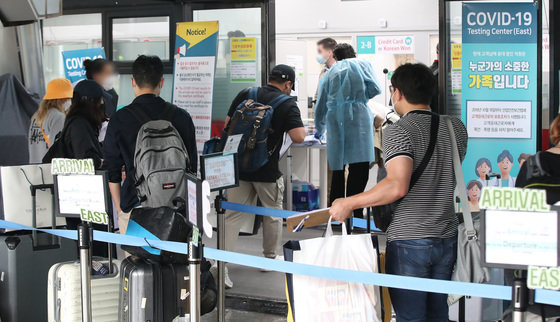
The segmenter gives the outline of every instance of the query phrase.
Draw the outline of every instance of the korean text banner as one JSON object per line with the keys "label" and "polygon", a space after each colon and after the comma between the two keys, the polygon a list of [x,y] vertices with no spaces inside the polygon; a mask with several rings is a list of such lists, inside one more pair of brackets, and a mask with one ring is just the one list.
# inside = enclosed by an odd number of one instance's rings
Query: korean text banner
{"label": "korean text banner", "polygon": [[103,48],[88,48],[90,49],[85,49],[66,51],[62,51],[63,64],[65,72],[65,77],[71,81],[72,85],[74,85],[79,81],[86,78],[85,74],[85,70],[82,62],[88,59],[93,60],[99,58],[106,59],[105,53]]}
{"label": "korean text banner", "polygon": [[472,207],[476,210],[481,189],[487,185],[498,186],[498,180],[494,179],[486,182],[485,175],[490,172],[501,173],[501,186],[514,187],[517,175],[521,165],[518,159],[522,153],[536,153],[537,111],[537,11],[533,3],[464,3],[462,9],[462,120],[466,124],[469,136],[468,151],[463,165]]}
{"label": "korean text banner", "polygon": [[197,147],[200,154],[205,142],[210,139],[211,130],[212,104],[215,68],[218,42],[218,21],[210,21],[206,22],[185,22],[177,24],[176,37],[176,49],[174,70],[173,103],[179,107],[187,110],[192,117],[196,130]]}

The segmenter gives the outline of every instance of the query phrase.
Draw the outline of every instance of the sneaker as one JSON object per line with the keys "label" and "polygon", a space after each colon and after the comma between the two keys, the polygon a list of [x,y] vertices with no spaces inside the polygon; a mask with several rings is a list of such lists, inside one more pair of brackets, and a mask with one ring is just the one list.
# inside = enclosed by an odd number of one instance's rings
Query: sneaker
{"label": "sneaker", "polygon": [[[226,266],[224,267],[224,271],[225,283],[224,281],[225,287],[226,289],[230,289],[233,287],[233,283],[230,278],[229,276],[228,267]],[[210,272],[214,278],[215,282],[218,283],[218,271],[217,262],[216,262],[211,266],[210,271]]]}
{"label": "sneaker", "polygon": [[[284,256],[280,255],[276,255],[274,258],[268,257],[266,258],[277,260],[284,261]],[[261,272],[271,272],[271,270],[265,269],[261,269]]]}

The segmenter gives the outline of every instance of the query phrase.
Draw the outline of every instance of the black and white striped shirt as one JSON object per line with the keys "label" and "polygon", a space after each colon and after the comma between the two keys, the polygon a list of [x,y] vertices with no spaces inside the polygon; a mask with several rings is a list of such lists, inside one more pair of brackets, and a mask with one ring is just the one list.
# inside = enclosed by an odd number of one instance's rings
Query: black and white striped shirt
{"label": "black and white striped shirt", "polygon": [[[445,121],[440,119],[437,141],[434,150],[433,154],[422,175],[406,196],[395,202],[393,219],[388,229],[388,241],[430,238],[444,238],[456,236],[458,223],[454,208],[454,196],[455,182],[452,151],[449,130]],[[430,129],[432,113],[426,110],[415,110],[408,113],[397,122],[384,130],[383,137],[383,146],[386,164],[398,157],[410,157],[413,161],[413,170],[417,169],[427,151],[430,139]],[[452,119],[461,161],[465,156],[467,145],[467,132],[463,123],[456,118]]]}

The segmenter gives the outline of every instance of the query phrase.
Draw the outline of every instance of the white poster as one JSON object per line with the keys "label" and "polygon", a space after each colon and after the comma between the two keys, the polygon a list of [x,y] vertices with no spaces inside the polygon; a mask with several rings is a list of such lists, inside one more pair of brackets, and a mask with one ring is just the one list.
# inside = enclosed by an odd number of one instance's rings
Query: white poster
{"label": "white poster", "polygon": [[531,138],[531,101],[466,101],[467,111],[467,128],[469,137],[474,138]]}
{"label": "white poster", "polygon": [[173,104],[178,106],[187,110],[191,116],[196,129],[196,134],[197,148],[200,155],[206,141],[210,139],[211,127],[213,87],[215,66],[215,56],[201,56],[199,57],[181,57],[175,59],[175,68]]}
{"label": "white poster", "polygon": [[299,80],[303,78],[304,68],[304,57],[300,55],[287,55],[286,58],[286,64],[289,66],[293,67],[295,71],[296,77],[294,88],[292,95],[297,97],[299,93]]}

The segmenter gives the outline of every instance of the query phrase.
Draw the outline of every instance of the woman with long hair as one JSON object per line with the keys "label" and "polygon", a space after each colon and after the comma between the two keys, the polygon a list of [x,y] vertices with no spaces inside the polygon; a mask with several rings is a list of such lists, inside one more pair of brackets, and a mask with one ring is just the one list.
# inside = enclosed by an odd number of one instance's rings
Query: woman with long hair
{"label": "woman with long hair", "polygon": [[[74,95],[72,99],[72,104],[68,112],[65,124],[63,140],[65,148],[65,157],[72,159],[92,159],[96,169],[101,169],[103,162],[102,150],[98,138],[100,128],[105,119],[105,113],[103,107],[103,90],[99,84],[91,80],[82,80],[74,87]],[[92,255],[102,257],[108,257],[108,249],[106,243],[98,242],[93,242]],[[76,229],[81,220],[78,218],[67,218],[67,225],[68,229]],[[93,224],[93,228],[97,230],[107,230],[106,226],[98,224]]]}
{"label": "woman with long hair", "polygon": [[72,104],[68,112],[66,119],[63,138],[67,158],[78,159],[92,159],[96,168],[101,169],[103,159],[101,147],[98,138],[100,128],[105,119],[105,113],[103,109],[103,90],[99,84],[91,80],[83,80],[76,85],[74,89],[74,95],[72,99]]}
{"label": "woman with long hair", "polygon": [[83,63],[87,79],[97,82],[103,89],[103,96],[104,102],[103,107],[106,115],[109,119],[116,110],[118,103],[118,95],[114,88],[114,84],[117,79],[113,62],[102,58],[99,58],[94,60],[85,60]]}
{"label": "woman with long hair", "polygon": [[62,78],[57,78],[50,81],[47,85],[47,91],[36,113],[32,116],[28,135],[29,157],[29,163],[34,164],[42,162],[42,159],[54,141],[57,134],[62,130],[65,120],[65,112],[70,106],[73,93],[72,85],[69,80]]}

